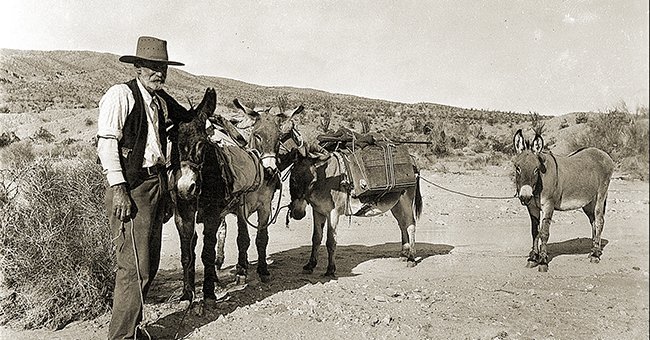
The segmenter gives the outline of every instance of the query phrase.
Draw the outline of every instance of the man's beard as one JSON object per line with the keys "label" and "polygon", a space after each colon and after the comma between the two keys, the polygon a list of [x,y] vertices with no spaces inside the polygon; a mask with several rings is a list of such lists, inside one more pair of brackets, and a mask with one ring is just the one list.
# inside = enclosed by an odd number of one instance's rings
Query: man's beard
{"label": "man's beard", "polygon": [[152,86],[152,88],[155,90],[153,91],[158,91],[163,89],[164,82],[162,81],[158,81],[160,82],[151,82]]}
{"label": "man's beard", "polygon": [[165,80],[156,80],[158,81],[146,80],[148,81],[143,81],[143,84],[145,88],[149,91],[153,92],[158,91],[163,89],[164,81]]}

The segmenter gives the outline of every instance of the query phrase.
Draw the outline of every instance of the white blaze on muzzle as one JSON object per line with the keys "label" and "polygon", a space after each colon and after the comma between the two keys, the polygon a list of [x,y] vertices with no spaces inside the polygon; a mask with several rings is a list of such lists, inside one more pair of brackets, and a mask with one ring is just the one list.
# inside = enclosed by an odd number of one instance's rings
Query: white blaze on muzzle
{"label": "white blaze on muzzle", "polygon": [[266,153],[261,156],[261,158],[262,164],[265,169],[276,170],[278,169],[277,165],[277,161],[275,155],[273,154]]}
{"label": "white blaze on muzzle", "polygon": [[518,195],[520,198],[524,198],[524,199],[528,198],[528,199],[532,197],[533,195],[533,188],[529,185],[525,185],[520,188]]}
{"label": "white blaze on muzzle", "polygon": [[177,185],[178,192],[183,198],[187,198],[192,197],[196,194],[197,186],[196,184],[198,176],[189,166],[181,166],[181,171],[180,169],[181,174],[178,180]]}

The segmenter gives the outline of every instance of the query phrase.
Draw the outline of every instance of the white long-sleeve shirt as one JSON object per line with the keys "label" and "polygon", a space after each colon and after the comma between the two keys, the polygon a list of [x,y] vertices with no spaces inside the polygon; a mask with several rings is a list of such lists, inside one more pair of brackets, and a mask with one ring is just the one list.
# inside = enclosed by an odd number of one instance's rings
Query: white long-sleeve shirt
{"label": "white long-sleeve shirt", "polygon": [[[110,186],[126,182],[120,163],[118,142],[122,137],[122,132],[126,118],[133,108],[136,100],[127,84],[118,84],[113,86],[104,94],[99,103],[98,132],[98,140],[97,149],[98,155]],[[158,130],[158,114],[152,103],[156,102],[158,109],[162,109],[165,117],[167,114],[167,109],[164,100],[156,96],[152,96],[142,85],[138,79],[137,83],[143,98],[148,123],[147,140],[142,167],[149,167],[159,164],[167,164],[170,159],[171,143],[167,140],[167,149],[163,155]]]}

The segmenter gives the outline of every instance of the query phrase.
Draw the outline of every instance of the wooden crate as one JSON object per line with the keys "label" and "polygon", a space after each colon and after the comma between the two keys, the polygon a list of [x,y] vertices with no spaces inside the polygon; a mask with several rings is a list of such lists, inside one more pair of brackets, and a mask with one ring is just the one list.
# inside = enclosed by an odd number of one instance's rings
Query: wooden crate
{"label": "wooden crate", "polygon": [[412,160],[407,148],[402,145],[397,145],[388,144],[380,146],[369,146],[346,154],[349,179],[353,187],[353,196],[360,197],[379,195],[385,193],[399,191],[416,185],[416,179]]}

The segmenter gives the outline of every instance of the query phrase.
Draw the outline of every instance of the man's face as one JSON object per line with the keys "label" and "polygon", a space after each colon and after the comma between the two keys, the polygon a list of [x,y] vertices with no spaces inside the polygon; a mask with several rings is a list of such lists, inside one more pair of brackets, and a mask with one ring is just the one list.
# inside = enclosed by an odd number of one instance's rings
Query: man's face
{"label": "man's face", "polygon": [[146,61],[142,61],[134,65],[135,66],[138,78],[146,89],[150,92],[161,90],[164,84],[166,79],[168,66],[166,64]]}

